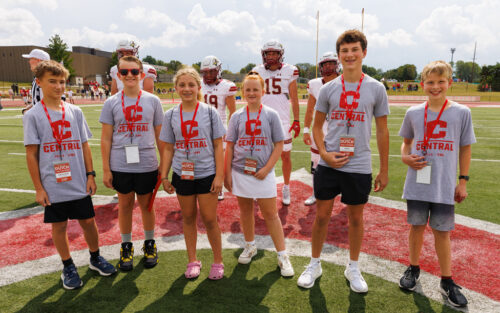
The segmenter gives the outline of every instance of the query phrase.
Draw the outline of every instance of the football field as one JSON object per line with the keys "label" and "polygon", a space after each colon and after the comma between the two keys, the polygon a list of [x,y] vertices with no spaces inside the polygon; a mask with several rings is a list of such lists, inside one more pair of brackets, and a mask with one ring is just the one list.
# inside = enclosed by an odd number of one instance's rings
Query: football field
{"label": "football field", "polygon": [[[280,277],[273,248],[260,213],[256,213],[257,246],[263,249],[249,266],[238,265],[236,260],[243,242],[239,222],[239,213],[235,198],[227,192],[225,200],[219,204],[219,219],[223,234],[225,278],[218,282],[209,281],[207,277],[211,255],[203,226],[200,221],[199,256],[204,265],[201,276],[193,282],[183,277],[186,258],[179,207],[176,198],[162,194],[156,202],[158,247],[160,252],[160,264],[152,270],[145,270],[142,264],[140,214],[136,208],[134,215],[135,270],[103,279],[88,269],[88,254],[83,237],[76,223],[71,222],[68,231],[73,255],[84,283],[83,289],[68,292],[62,289],[59,277],[61,265],[50,238],[50,228],[42,223],[42,216],[34,201],[34,191],[25,163],[22,123],[18,107],[0,111],[0,153],[1,157],[0,206],[0,227],[4,252],[0,258],[0,312],[65,312],[69,311],[116,312],[394,312],[452,312],[437,292],[439,270],[430,231],[426,233],[422,262],[423,276],[417,294],[400,291],[396,283],[407,264],[407,228],[401,196],[406,169],[399,156],[401,138],[397,135],[407,107],[392,106],[388,122],[390,134],[389,185],[382,193],[374,193],[365,211],[366,230],[361,259],[361,268],[370,288],[367,295],[352,293],[342,275],[347,255],[347,222],[344,205],[336,202],[323,255],[323,276],[311,290],[297,288],[296,281],[308,261],[310,235],[315,206],[307,207],[302,204],[312,191],[309,171],[310,161],[309,150],[300,137],[295,139],[292,154],[292,205],[278,207],[296,274],[291,280]],[[500,278],[491,275],[500,265],[500,220],[498,195],[500,166],[500,108],[473,107],[472,114],[477,143],[473,145],[468,199],[456,206],[457,228],[452,233],[452,255],[456,279],[470,300],[469,312],[499,312]],[[119,253],[119,236],[115,192],[104,187],[101,181],[102,171],[99,142],[101,128],[98,121],[102,104],[81,105],[94,137],[90,141],[97,178],[96,218],[101,235],[102,253],[109,259],[116,260]],[[377,174],[378,160],[375,136],[372,132],[373,174]],[[281,165],[279,161],[275,173],[281,177]],[[301,122],[306,107],[301,106]],[[165,103],[164,110],[173,105]]]}

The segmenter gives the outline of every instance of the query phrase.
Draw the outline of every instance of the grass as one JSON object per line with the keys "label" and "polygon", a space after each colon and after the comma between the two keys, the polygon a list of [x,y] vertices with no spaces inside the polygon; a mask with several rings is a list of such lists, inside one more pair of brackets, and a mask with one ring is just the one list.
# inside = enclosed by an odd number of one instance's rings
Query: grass
{"label": "grass", "polygon": [[[456,312],[451,308],[418,294],[401,291],[397,285],[372,275],[363,274],[371,290],[365,295],[351,292],[343,275],[344,267],[323,262],[323,275],[310,290],[301,289],[296,284],[296,279],[286,279],[281,277],[276,263],[275,253],[261,250],[250,265],[241,265],[237,263],[237,257],[242,250],[228,250],[223,251],[225,270],[225,277],[220,281],[211,281],[207,279],[211,256],[211,250],[199,250],[199,257],[204,265],[201,276],[195,280],[186,280],[183,274],[187,257],[185,251],[176,251],[160,253],[160,262],[154,269],[146,270],[140,262],[141,257],[136,257],[134,270],[128,273],[121,272],[111,277],[101,277],[86,267],[78,268],[84,284],[80,290],[64,291],[60,279],[60,272],[40,276],[0,288],[0,312],[68,312],[72,311],[91,312],[247,312],[446,312]],[[308,263],[308,259],[303,257],[291,257],[296,272]]]}
{"label": "grass", "polygon": [[[497,198],[497,192],[500,188],[500,168],[496,162],[472,161],[470,172],[471,179],[468,185],[469,198],[462,203],[456,205],[456,212],[463,215],[500,224],[500,215],[498,211],[496,202],[491,200]],[[483,159],[500,160],[500,128],[498,124],[500,113],[500,108],[472,108],[473,121],[478,142],[472,147],[472,159]],[[390,135],[390,155],[396,155],[389,158],[389,184],[383,192],[372,195],[394,200],[400,200],[407,168],[400,160],[399,156],[400,152],[401,138],[397,135],[407,107],[391,107],[391,114],[388,119]],[[2,177],[0,188],[24,189],[34,190],[25,163],[25,157],[8,153],[24,153],[23,143],[10,143],[0,142],[0,153],[3,161],[0,165],[0,170]],[[101,129],[99,121],[100,107],[91,106],[82,108],[95,139],[90,140],[94,163],[94,167],[97,173],[97,193],[101,195],[111,195],[115,194],[114,190],[105,188],[102,182],[102,164],[99,143]],[[13,117],[21,114],[17,111],[0,111],[0,140],[23,141],[22,119]],[[19,193],[0,191],[0,211],[10,211],[35,205],[33,194]],[[293,171],[303,168],[310,169],[309,147],[304,144],[300,135],[293,143],[292,159]],[[378,164],[378,156],[372,156],[373,174],[377,174]],[[373,134],[371,143],[372,153],[377,154],[376,140]],[[276,172],[278,176],[282,175],[281,168],[281,161],[277,161]],[[304,118],[305,107],[301,105],[301,122]],[[172,104],[166,104],[163,109],[168,109]]]}
{"label": "grass", "polygon": [[[451,86],[447,93],[448,96],[481,96],[480,101],[485,102],[496,102],[500,101],[500,92],[481,92],[477,90],[477,85],[467,83],[463,82],[454,82]],[[407,91],[407,85],[410,84],[414,85],[416,83],[399,83],[404,87],[398,91],[393,91],[392,88],[393,83],[388,82],[387,84],[390,88],[387,92],[388,95],[405,95],[426,96],[422,88],[419,84],[419,91]]]}

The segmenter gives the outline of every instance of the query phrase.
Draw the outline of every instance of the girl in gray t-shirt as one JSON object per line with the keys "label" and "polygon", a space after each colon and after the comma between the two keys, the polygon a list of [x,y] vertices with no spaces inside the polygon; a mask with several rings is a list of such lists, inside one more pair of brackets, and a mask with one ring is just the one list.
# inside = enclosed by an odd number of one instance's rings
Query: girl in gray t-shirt
{"label": "girl in gray t-shirt", "polygon": [[[161,167],[160,171],[164,189],[169,193],[176,191],[178,200],[182,211],[184,236],[189,260],[185,274],[186,278],[194,278],[200,276],[201,263],[196,256],[197,226],[196,222],[197,210],[197,202],[199,203],[200,211],[213,252],[214,259],[208,279],[217,280],[224,276],[224,266],[222,262],[222,255],[221,232],[218,225],[216,212],[219,192],[221,192],[223,181],[223,147],[222,138],[226,133],[220,117],[215,108],[202,102],[201,85],[201,79],[197,71],[190,67],[178,71],[174,78],[174,86],[181,99],[181,104],[167,111],[164,116],[162,129],[159,139],[165,143],[165,149],[161,156]],[[168,181],[168,172],[173,168],[172,181]]]}
{"label": "girl in gray t-shirt", "polygon": [[294,276],[294,271],[286,251],[282,225],[278,215],[276,203],[276,185],[274,167],[281,154],[285,137],[278,113],[274,109],[261,105],[261,98],[265,92],[263,79],[256,73],[250,72],[245,78],[242,84],[243,96],[249,105],[235,112],[230,119],[227,139],[226,156],[225,187],[237,197],[240,210],[240,218],[246,243],[243,251],[238,259],[239,263],[248,264],[257,252],[254,237],[254,220],[253,199],[257,200],[278,253],[278,264],[281,270],[281,276]]}

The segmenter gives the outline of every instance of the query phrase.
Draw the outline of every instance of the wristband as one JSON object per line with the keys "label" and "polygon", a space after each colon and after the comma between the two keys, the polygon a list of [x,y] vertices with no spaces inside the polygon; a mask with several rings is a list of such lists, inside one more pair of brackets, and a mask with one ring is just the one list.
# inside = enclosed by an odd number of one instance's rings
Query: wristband
{"label": "wristband", "polygon": [[469,181],[469,179],[470,177],[466,175],[460,175],[459,177],[459,181],[461,179],[463,179],[467,181]]}
{"label": "wristband", "polygon": [[161,181],[168,180],[168,177],[165,177],[160,179],[163,180]]}
{"label": "wristband", "polygon": [[300,121],[298,120],[294,120],[294,122],[296,122],[300,123]]}
{"label": "wristband", "polygon": [[303,130],[303,134],[309,134],[310,132],[310,128],[308,127],[304,127]]}
{"label": "wristband", "polygon": [[92,176],[96,177],[96,172],[94,171],[88,171],[90,172],[86,172],[86,176],[92,175]]}

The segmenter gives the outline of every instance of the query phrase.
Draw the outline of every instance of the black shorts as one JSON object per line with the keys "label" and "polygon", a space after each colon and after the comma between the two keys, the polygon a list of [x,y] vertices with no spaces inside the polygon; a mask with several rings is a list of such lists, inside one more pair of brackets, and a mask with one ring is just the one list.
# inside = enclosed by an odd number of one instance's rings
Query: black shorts
{"label": "black shorts", "polygon": [[82,199],[67,201],[63,202],[53,203],[49,206],[46,206],[44,210],[44,223],[50,223],[63,222],[69,219],[75,219],[82,220],[91,218],[95,216],[95,214],[91,196],[88,196]]}
{"label": "black shorts", "polygon": [[329,200],[334,198],[339,194],[341,194],[341,201],[346,204],[351,205],[356,205],[368,203],[368,198],[371,190],[372,182],[372,175],[370,174],[350,173],[337,170],[326,166],[318,165],[314,174],[314,194],[317,199],[322,200]]}
{"label": "black shorts", "polygon": [[158,178],[158,170],[154,170],[156,171],[141,173],[132,173],[120,172],[112,171],[113,179],[112,184],[114,189],[118,192],[122,194],[127,194],[133,191],[139,195],[147,194],[153,192]]}
{"label": "black shorts", "polygon": [[204,178],[192,180],[182,180],[179,175],[174,172],[172,176],[172,180],[171,184],[175,187],[177,195],[181,195],[186,196],[198,194],[204,194],[209,193],[214,179],[215,178],[215,174],[208,176]]}

